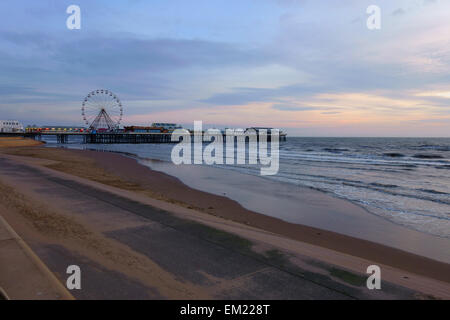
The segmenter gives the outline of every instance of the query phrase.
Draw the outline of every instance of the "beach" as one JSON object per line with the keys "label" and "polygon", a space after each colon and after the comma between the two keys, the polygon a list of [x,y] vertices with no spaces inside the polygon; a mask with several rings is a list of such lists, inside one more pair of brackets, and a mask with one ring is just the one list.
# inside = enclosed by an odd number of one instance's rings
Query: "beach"
{"label": "beach", "polygon": [[[161,235],[161,231],[148,229],[149,222],[141,219],[151,219],[158,224],[165,223],[179,231],[180,221],[166,221],[159,216],[148,217],[146,212],[127,202],[126,207],[137,214],[132,215],[100,208],[94,200],[85,201],[84,196],[94,197],[98,194],[100,203],[113,201],[114,195],[137,201],[168,212],[180,219],[187,220],[239,237],[239,244],[251,242],[250,246],[236,247],[236,240],[230,242],[228,237],[214,237],[214,243],[242,252],[243,248],[251,257],[265,252],[264,259],[269,259],[271,267],[283,260],[283,269],[296,268],[307,270],[316,277],[319,273],[328,286],[344,285],[343,291],[356,298],[380,298],[383,294],[367,290],[363,281],[367,266],[374,264],[382,266],[383,278],[390,285],[387,296],[448,298],[449,288],[449,264],[442,261],[356,237],[299,223],[294,223],[245,208],[240,203],[214,191],[210,193],[190,187],[175,177],[140,164],[132,157],[115,153],[38,147],[22,147],[18,148],[4,148],[0,151],[4,169],[10,166],[10,170],[0,172],[0,179],[4,185],[12,188],[29,200],[47,204],[55,214],[76,220],[77,229],[69,232],[67,236],[64,231],[55,235],[49,226],[39,228],[30,221],[30,216],[5,213],[5,218],[54,269],[70,252],[85,256],[99,264],[148,284],[154,281],[142,268],[141,264],[159,275],[154,298],[163,296],[171,298],[194,297],[211,297],[211,276],[234,279],[236,275],[227,275],[227,271],[207,270],[200,277],[195,269],[188,275],[174,267],[159,250],[181,250],[166,247],[173,241],[172,236],[154,247],[140,243],[154,239],[152,233]],[[327,210],[356,217],[369,216],[362,208],[347,201],[335,198],[319,191],[309,190],[306,198],[315,200],[308,203],[298,203],[298,210],[307,212],[312,210],[327,216]],[[200,269],[198,261],[213,265],[218,258],[216,250],[208,247],[197,260],[193,259],[190,263]],[[292,290],[288,293],[278,295],[273,298],[301,298],[305,291]],[[123,255],[131,261],[123,266],[114,265],[111,260]],[[92,236],[98,245],[92,247],[82,244]],[[354,273],[358,284],[341,280]],[[410,241],[419,243],[423,240],[405,232]],[[214,288],[227,297],[237,297],[228,291]],[[197,232],[201,229],[183,227],[183,232]],[[329,271],[343,269],[346,276],[339,278],[339,273]],[[398,288],[406,288],[422,295],[409,294]],[[66,193],[54,187],[55,182],[67,189]],[[235,285],[239,293],[244,295],[241,282]],[[87,193],[91,189],[111,193],[110,197],[95,191]],[[185,289],[190,295],[179,294],[178,287]],[[29,175],[19,174],[25,167],[30,171]],[[186,243],[183,252],[194,249]],[[257,283],[255,276],[251,276],[251,283]],[[3,199],[2,203],[11,204],[11,200]],[[184,284],[178,283],[179,278],[185,279]],[[140,291],[133,285],[137,297]],[[98,208],[91,214],[86,213],[94,208]],[[103,251],[104,246],[111,248]],[[74,194],[67,194],[72,189]],[[60,252],[57,259],[55,252]],[[17,174],[6,174],[13,171]],[[125,208],[123,203],[120,210]]]}
{"label": "beach", "polygon": [[[237,202],[250,212],[255,212],[287,222],[293,225],[301,225],[345,235],[394,248],[448,263],[450,262],[450,241],[446,238],[415,230],[393,222],[383,217],[374,214],[358,204],[332,195],[332,194],[302,186],[298,186],[224,169],[204,166],[176,166],[168,162],[137,158],[138,162],[158,171],[163,172],[176,177],[191,188],[220,196],[224,196]],[[297,236],[300,232],[293,230],[291,236]]]}

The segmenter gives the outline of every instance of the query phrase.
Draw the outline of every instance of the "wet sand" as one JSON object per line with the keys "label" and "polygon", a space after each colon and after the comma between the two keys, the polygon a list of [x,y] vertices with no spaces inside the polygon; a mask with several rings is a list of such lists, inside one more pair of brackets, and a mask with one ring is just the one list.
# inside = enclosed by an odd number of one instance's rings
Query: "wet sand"
{"label": "wet sand", "polygon": [[44,143],[40,141],[37,141],[32,139],[20,137],[0,137],[0,148],[15,147],[26,147],[43,145]]}

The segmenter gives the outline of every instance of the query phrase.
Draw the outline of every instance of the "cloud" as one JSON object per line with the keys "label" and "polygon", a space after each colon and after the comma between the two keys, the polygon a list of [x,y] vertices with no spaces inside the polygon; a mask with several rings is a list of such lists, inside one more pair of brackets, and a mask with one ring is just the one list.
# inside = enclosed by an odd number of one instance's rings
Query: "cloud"
{"label": "cloud", "polygon": [[96,72],[113,73],[120,71],[134,71],[144,69],[148,72],[161,72],[193,67],[200,67],[205,68],[227,66],[250,66],[259,64],[264,61],[265,57],[253,52],[229,44],[198,40],[148,39],[101,37],[83,39],[73,43],[69,43],[60,48],[53,56],[56,60],[87,72],[94,68]]}
{"label": "cloud", "polygon": [[404,15],[406,13],[404,9],[403,8],[399,8],[395,10],[392,13],[393,16],[397,16]]}
{"label": "cloud", "polygon": [[[266,64],[272,58],[262,53],[227,43],[199,40],[162,39],[144,39],[131,35],[117,37],[101,35],[94,37],[78,37],[70,41],[36,33],[23,33],[1,32],[0,66],[3,72],[0,76],[0,83],[28,83],[28,87],[20,92],[23,96],[34,96],[40,86],[46,83],[53,85],[55,89],[70,86],[73,91],[74,87],[82,87],[84,91],[101,87],[120,90],[127,98],[165,99],[174,96],[183,86],[182,82],[190,83],[189,74],[181,75],[186,71],[194,75],[203,70],[230,68],[250,68]],[[0,95],[10,94],[21,87],[9,85],[0,90]],[[11,50],[4,49],[13,46]],[[11,52],[18,52],[14,56]]]}
{"label": "cloud", "polygon": [[307,111],[314,110],[318,109],[316,107],[306,106],[302,106],[295,104],[274,104],[272,107],[273,109],[283,111]]}
{"label": "cloud", "polygon": [[[22,5],[0,3],[0,9],[9,13],[2,18],[0,41],[0,108],[3,114],[23,116],[34,121],[39,118],[34,111],[41,109],[39,119],[63,119],[56,114],[63,114],[75,121],[79,120],[79,103],[89,91],[99,88],[110,89],[120,97],[125,106],[125,115],[134,120],[140,117],[151,119],[153,115],[187,117],[207,114],[214,124],[232,111],[226,118],[229,124],[255,121],[269,125],[271,121],[290,126],[307,116],[324,128],[336,125],[325,115],[340,114],[339,121],[350,119],[347,123],[391,121],[392,117],[425,119],[449,113],[448,101],[445,97],[419,94],[425,92],[450,91],[450,53],[448,12],[450,3],[441,1],[417,1],[406,6],[406,2],[380,0],[380,5],[388,15],[383,16],[383,28],[378,32],[369,32],[365,26],[365,2],[354,0],[334,2],[278,0],[255,4],[255,0],[229,0],[226,4],[174,1],[170,5],[164,2],[134,1],[131,7],[128,2],[99,1],[95,3],[81,0],[83,23],[80,32],[69,32],[65,27],[65,4],[57,1],[30,2],[25,10]],[[397,19],[406,13],[405,19]]]}
{"label": "cloud", "polygon": [[437,3],[437,0],[424,0],[424,4],[427,5],[433,4]]}
{"label": "cloud", "polygon": [[310,85],[296,84],[294,85],[290,85],[272,88],[247,88],[243,87],[239,88],[232,88],[232,90],[228,92],[214,94],[214,95],[206,99],[201,100],[201,102],[217,105],[240,105],[257,102],[268,102],[282,98],[291,97],[299,97],[313,94],[324,88],[315,87]]}
{"label": "cloud", "polygon": [[327,112],[323,112],[320,114],[331,115],[339,114],[342,112],[334,111],[325,111]]}

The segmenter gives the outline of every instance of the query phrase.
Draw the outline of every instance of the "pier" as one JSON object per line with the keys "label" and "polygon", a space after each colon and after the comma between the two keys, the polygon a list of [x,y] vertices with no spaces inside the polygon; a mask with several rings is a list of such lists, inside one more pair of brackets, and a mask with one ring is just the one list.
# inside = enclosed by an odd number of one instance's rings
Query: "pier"
{"label": "pier", "polygon": [[[10,133],[9,136],[21,136],[31,138],[37,140],[42,140],[43,137],[48,136],[55,136],[58,144],[66,144],[74,137],[81,137],[78,142],[85,144],[134,144],[157,143],[177,143],[180,141],[171,141],[171,133],[100,133],[78,132],[57,133],[35,132],[27,133]],[[286,141],[286,135],[280,135],[280,141]],[[270,143],[271,138],[270,133],[267,138]],[[193,133],[191,133],[191,137],[193,140]],[[225,142],[225,135],[224,137],[223,136]]]}
{"label": "pier", "polygon": [[122,133],[105,133],[101,134],[83,134],[83,142],[91,144],[120,144],[125,143],[129,144],[152,143],[173,143],[171,140],[171,133],[142,133],[138,134]]}
{"label": "pier", "polygon": [[71,137],[81,137],[81,143],[88,144],[132,144],[155,143],[172,143],[170,133],[96,133],[26,133],[20,135],[37,140],[41,140],[44,136],[55,136],[58,144],[68,144]]}

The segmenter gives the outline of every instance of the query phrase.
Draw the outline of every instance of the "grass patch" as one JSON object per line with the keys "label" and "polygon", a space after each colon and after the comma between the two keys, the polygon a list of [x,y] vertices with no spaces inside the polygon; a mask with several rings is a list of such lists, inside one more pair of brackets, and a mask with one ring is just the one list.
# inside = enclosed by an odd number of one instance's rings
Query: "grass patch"
{"label": "grass patch", "polygon": [[179,229],[187,229],[188,233],[192,234],[204,239],[224,246],[228,248],[238,250],[242,252],[247,252],[252,250],[253,243],[249,240],[227,232],[209,226],[196,223],[187,222],[182,225],[177,227]]}
{"label": "grass patch", "polygon": [[268,261],[273,264],[280,266],[284,266],[288,264],[289,262],[288,258],[281,251],[276,249],[272,249],[265,252],[265,256]]}
{"label": "grass patch", "polygon": [[343,270],[342,269],[332,268],[330,271],[330,275],[333,277],[337,278],[351,285],[356,286],[364,286],[366,283],[366,278],[362,276]]}

